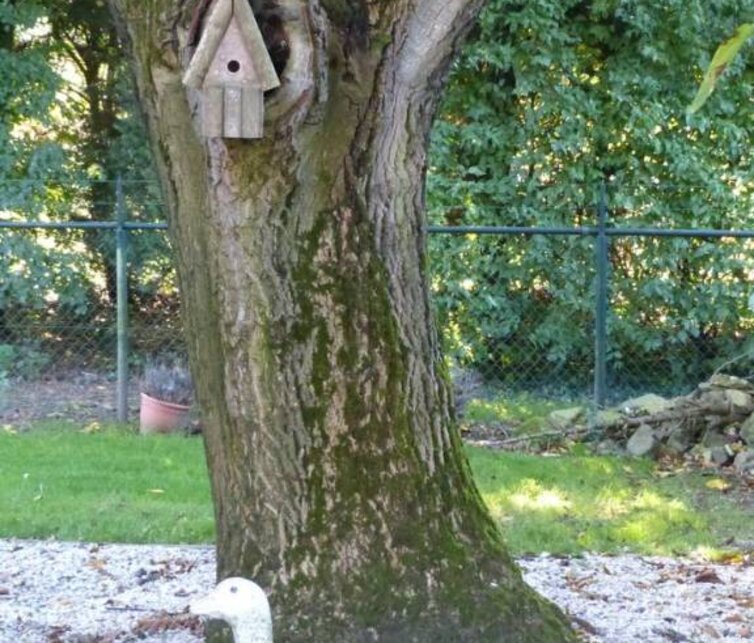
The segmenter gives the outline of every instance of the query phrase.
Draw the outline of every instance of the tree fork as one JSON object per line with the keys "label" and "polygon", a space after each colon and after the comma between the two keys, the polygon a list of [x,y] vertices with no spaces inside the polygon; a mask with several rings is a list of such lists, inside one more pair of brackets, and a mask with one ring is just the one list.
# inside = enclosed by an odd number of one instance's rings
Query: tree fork
{"label": "tree fork", "polygon": [[524,584],[474,486],[452,418],[449,390],[433,323],[425,273],[424,238],[424,177],[428,134],[448,65],[481,3],[477,0],[409,1],[284,0],[251,2],[265,34],[287,50],[279,88],[266,98],[266,138],[255,142],[200,138],[195,97],[180,84],[196,29],[198,0],[110,0],[131,46],[140,94],[147,115],[169,207],[192,369],[195,376],[216,513],[219,578],[238,574],[256,579],[270,593],[277,642],[575,641],[564,616]]}

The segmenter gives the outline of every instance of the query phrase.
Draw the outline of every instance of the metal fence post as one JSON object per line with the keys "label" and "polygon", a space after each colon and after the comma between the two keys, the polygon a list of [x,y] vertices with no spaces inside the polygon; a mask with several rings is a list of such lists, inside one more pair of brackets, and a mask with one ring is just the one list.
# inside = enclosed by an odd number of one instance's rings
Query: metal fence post
{"label": "metal fence post", "polygon": [[594,395],[594,403],[597,408],[604,408],[607,395],[607,321],[609,302],[608,289],[609,267],[607,224],[608,212],[607,193],[606,186],[603,180],[600,188],[597,212],[596,259],[597,264],[595,314]]}
{"label": "metal fence post", "polygon": [[117,418],[118,422],[126,422],[128,418],[128,286],[126,257],[128,241],[128,232],[125,226],[126,222],[126,211],[123,193],[122,178],[118,177],[116,183],[116,266],[117,332]]}

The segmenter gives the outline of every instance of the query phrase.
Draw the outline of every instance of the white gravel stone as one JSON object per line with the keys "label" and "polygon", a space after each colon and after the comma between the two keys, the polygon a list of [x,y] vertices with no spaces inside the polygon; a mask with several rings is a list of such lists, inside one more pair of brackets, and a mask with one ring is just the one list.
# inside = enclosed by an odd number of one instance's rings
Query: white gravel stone
{"label": "white gravel stone", "polygon": [[715,565],[683,559],[634,556],[613,557],[588,555],[582,558],[560,558],[543,556],[519,561],[528,583],[560,606],[580,624],[587,640],[602,643],[653,642],[736,643],[754,640],[754,568],[750,564],[732,565]]}
{"label": "white gravel stone", "polygon": [[[186,626],[185,610],[191,600],[214,586],[214,551],[211,547],[187,546],[100,545],[46,541],[0,540],[0,643],[198,643],[202,640]],[[747,565],[713,565],[688,560],[636,556],[563,558],[546,555],[519,560],[527,582],[569,613],[590,642],[611,643],[647,642],[740,643],[754,640],[754,567]],[[145,635],[134,628],[141,619],[159,618],[161,613],[175,614],[185,626]]]}

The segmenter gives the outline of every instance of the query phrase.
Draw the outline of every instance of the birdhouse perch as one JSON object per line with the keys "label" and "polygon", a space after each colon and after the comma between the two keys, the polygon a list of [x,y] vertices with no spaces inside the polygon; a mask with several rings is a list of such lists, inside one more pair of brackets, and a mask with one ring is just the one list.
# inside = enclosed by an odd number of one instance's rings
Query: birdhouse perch
{"label": "birdhouse perch", "polygon": [[200,90],[202,131],[206,137],[254,139],[263,137],[264,106],[264,92],[279,86],[280,82],[250,6],[247,0],[216,0],[208,15],[197,47],[183,78],[184,85]]}

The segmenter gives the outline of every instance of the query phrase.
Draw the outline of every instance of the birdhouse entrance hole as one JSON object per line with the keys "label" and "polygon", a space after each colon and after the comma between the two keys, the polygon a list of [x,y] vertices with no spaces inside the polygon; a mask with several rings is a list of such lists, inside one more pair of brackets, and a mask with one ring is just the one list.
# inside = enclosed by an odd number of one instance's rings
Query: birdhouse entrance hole
{"label": "birdhouse entrance hole", "polygon": [[230,60],[227,66],[228,70],[232,73],[236,73],[240,70],[241,66],[239,62],[236,60]]}

